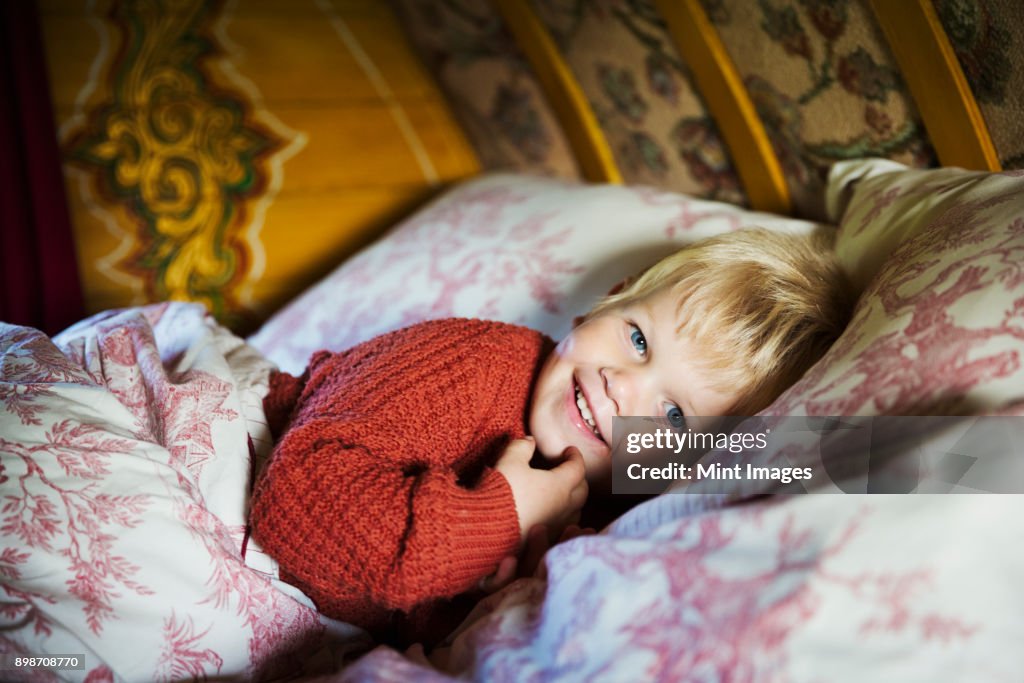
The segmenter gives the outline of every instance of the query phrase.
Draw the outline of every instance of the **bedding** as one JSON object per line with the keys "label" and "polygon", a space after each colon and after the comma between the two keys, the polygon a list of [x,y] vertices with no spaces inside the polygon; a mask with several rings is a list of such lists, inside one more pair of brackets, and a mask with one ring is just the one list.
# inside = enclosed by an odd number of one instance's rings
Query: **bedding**
{"label": "bedding", "polygon": [[[261,405],[271,364],[216,322],[197,304],[173,303],[99,314],[50,339],[32,328],[0,325],[0,434],[2,506],[0,513],[0,577],[4,586],[0,617],[0,654],[84,654],[84,669],[61,673],[75,680],[179,681],[196,677],[259,678],[296,670],[298,657],[343,655],[345,647],[327,648],[329,642],[357,644],[361,636],[356,629],[321,618],[302,595],[276,580],[272,563],[246,541],[246,509],[252,454],[265,454],[270,443]],[[50,680],[41,672],[4,670],[3,679]]]}
{"label": "bedding", "polygon": [[[1024,567],[1016,540],[1024,530],[1020,495],[884,496],[805,495],[772,497],[742,504],[726,495],[665,494],[626,513],[600,535],[575,539],[552,549],[546,557],[546,579],[523,579],[480,605],[435,664],[445,674],[482,680],[851,681],[878,680],[920,681],[1013,680],[1020,676],[1015,650],[1024,630],[1015,613],[1022,596],[1015,578]],[[837,246],[863,290],[850,327],[829,354],[764,413],[769,415],[926,414],[924,408],[1024,418],[1024,308],[1022,184],[1020,173],[986,174],[952,169],[917,171],[892,163],[869,160],[837,166],[830,178],[829,199],[838,228]],[[379,647],[347,670],[348,681],[412,677],[410,661]]]}
{"label": "bedding", "polygon": [[4,588],[0,645],[4,652],[86,654],[86,669],[59,673],[70,680],[272,679],[286,677],[349,681],[442,680],[946,681],[1018,679],[1022,556],[1016,548],[1024,528],[1020,496],[787,496],[737,501],[721,496],[678,493],[659,496],[620,517],[602,533],[558,545],[545,556],[544,575],[521,579],[484,601],[432,659],[371,644],[357,629],[318,616],[307,597],[276,579],[276,567],[244,534],[246,495],[252,471],[269,447],[261,401],[271,366],[300,370],[313,349],[343,347],[417,320],[453,315],[489,317],[531,326],[556,337],[609,286],[687,240],[756,223],[787,231],[836,230],[836,243],[863,291],[850,327],[827,356],[765,412],[779,415],[898,414],[935,406],[1024,418],[1024,234],[1021,175],[921,170],[866,161],[837,167],[830,179],[828,199],[837,227],[786,220],[650,189],[598,186],[509,175],[487,177],[459,186],[347,262],[244,341],[222,329],[196,305],[175,303],[103,313],[50,339],[28,327],[0,327],[0,490],[0,579]]}

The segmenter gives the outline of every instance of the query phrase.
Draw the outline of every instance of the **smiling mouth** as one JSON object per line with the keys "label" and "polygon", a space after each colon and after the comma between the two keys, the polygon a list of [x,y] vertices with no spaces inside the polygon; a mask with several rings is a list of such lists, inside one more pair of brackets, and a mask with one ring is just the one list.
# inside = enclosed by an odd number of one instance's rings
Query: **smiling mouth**
{"label": "smiling mouth", "polygon": [[575,401],[584,422],[598,439],[604,441],[598,428],[591,409],[581,388],[578,383],[574,379]]}

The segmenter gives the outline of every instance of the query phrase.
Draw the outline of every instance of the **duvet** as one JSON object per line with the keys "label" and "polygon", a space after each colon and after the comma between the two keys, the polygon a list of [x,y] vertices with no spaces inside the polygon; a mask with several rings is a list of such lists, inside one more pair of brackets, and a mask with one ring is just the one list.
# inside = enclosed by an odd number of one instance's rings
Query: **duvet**
{"label": "duvet", "polygon": [[275,565],[246,536],[246,501],[252,473],[271,448],[261,406],[271,362],[214,322],[195,304],[167,304],[98,315],[51,339],[29,328],[0,325],[0,653],[82,654],[84,667],[73,670],[6,670],[4,679],[151,680],[316,678],[320,680],[707,681],[1019,680],[1019,643],[1024,642],[1019,576],[1024,575],[1024,499],[1013,495],[877,496],[797,495],[728,502],[714,495],[666,494],[633,509],[598,535],[574,539],[548,551],[542,576],[521,579],[484,601],[432,659],[375,645],[356,628],[321,617],[306,597],[277,579]]}

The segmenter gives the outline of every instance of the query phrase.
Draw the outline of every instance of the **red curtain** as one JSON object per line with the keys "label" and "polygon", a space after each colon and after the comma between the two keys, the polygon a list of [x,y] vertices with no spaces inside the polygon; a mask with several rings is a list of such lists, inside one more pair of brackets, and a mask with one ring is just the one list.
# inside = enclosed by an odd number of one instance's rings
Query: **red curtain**
{"label": "red curtain", "polygon": [[35,3],[27,0],[0,1],[2,29],[0,36],[0,272],[0,321],[33,326],[52,335],[83,316],[83,304],[72,232],[62,173],[39,21]]}

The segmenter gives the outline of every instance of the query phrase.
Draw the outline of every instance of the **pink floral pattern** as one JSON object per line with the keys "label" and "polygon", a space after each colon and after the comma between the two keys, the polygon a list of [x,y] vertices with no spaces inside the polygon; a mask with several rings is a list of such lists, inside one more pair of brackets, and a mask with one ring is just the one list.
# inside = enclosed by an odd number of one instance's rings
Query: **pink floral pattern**
{"label": "pink floral pattern", "polygon": [[[62,488],[47,475],[44,463],[50,459],[67,478],[83,481],[98,480],[110,474],[110,455],[129,453],[133,445],[127,440],[105,437],[102,429],[62,419],[45,432],[43,443],[30,446],[0,438],[0,451],[21,460],[25,472],[18,479],[18,485],[5,494],[0,521],[0,533],[30,549],[35,548],[67,558],[65,570],[69,577],[66,582],[69,594],[81,601],[87,626],[95,635],[101,635],[105,621],[116,617],[111,603],[120,587],[142,596],[152,595],[154,591],[134,580],[140,568],[121,555],[111,554],[111,544],[116,538],[117,527],[131,528],[138,525],[148,501],[143,496],[102,493],[93,495],[88,484],[79,489]],[[64,520],[71,522],[62,530]]]}
{"label": "pink floral pattern", "polygon": [[851,326],[825,359],[770,408],[774,414],[850,415],[855,414],[958,414],[997,410],[1020,399],[1024,357],[1024,320],[1020,315],[1024,281],[1024,222],[1020,217],[1024,181],[1015,175],[968,172],[957,169],[913,170],[888,162],[863,161],[850,163],[835,172],[833,183],[844,184],[859,176],[842,218],[836,247],[855,279],[866,288]]}
{"label": "pink floral pattern", "polygon": [[0,588],[0,652],[44,653],[88,653],[83,680],[253,679],[302,670],[302,661],[313,651],[349,647],[360,639],[356,629],[323,621],[303,598],[278,582],[275,574],[251,569],[241,548],[250,468],[248,442],[269,444],[261,403],[271,365],[193,304],[171,304],[100,314],[51,339],[36,330],[0,324]]}
{"label": "pink floral pattern", "polygon": [[[1000,524],[979,536],[978,515],[1009,514],[1020,505],[1006,497],[971,498],[804,496],[695,513],[690,497],[667,495],[632,510],[599,536],[578,538],[554,548],[546,557],[547,579],[523,579],[486,601],[455,636],[443,667],[430,667],[384,647],[369,653],[335,680],[362,681],[481,679],[527,681],[649,680],[654,681],[818,681],[826,671],[829,680],[949,680],[949,671],[985,670],[987,679],[1011,681],[1017,668],[1010,648],[1021,629],[1011,625],[1013,609],[1003,598],[1014,589],[999,564],[1014,553],[997,545],[1013,535]],[[952,549],[972,559],[964,563],[946,561]]]}
{"label": "pink floral pattern", "polygon": [[157,665],[157,681],[171,681],[189,678],[195,679],[213,674],[219,674],[224,660],[209,648],[202,649],[199,643],[209,630],[197,634],[191,618],[187,618],[183,623],[178,623],[176,616],[172,610],[170,617],[165,620],[162,627],[164,647]]}

